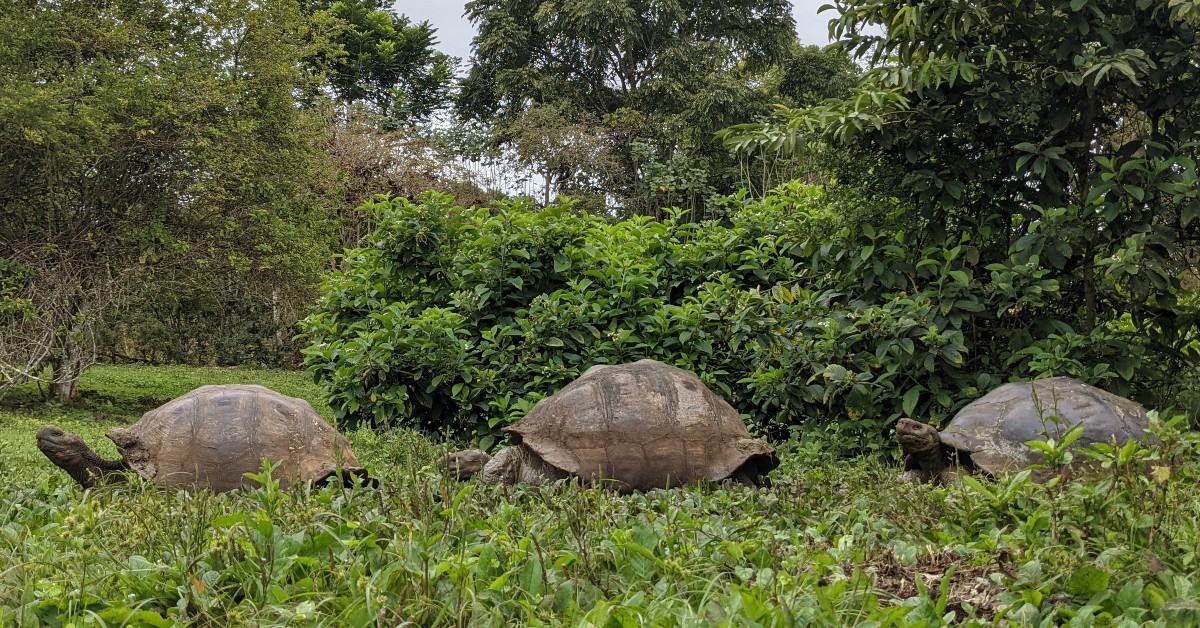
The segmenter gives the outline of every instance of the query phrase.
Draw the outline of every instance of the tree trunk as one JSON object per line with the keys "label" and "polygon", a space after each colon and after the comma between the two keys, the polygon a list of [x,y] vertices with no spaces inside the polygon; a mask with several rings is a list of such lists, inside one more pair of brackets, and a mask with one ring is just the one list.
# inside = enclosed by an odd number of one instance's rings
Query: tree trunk
{"label": "tree trunk", "polygon": [[78,391],[78,381],[84,371],[96,361],[95,327],[100,314],[90,289],[93,284],[90,277],[86,278],[69,291],[70,296],[66,300],[66,306],[58,311],[60,319],[51,344],[53,355],[50,359],[52,374],[50,385],[51,394],[61,403],[74,399]]}
{"label": "tree trunk", "polygon": [[285,346],[286,340],[285,327],[283,321],[283,315],[282,300],[280,288],[277,285],[272,292],[272,319],[275,326],[274,339],[276,353],[281,352]]}
{"label": "tree trunk", "polygon": [[57,401],[65,403],[75,397],[77,393],[78,377],[65,381],[60,381],[56,379],[50,386],[51,394],[55,397]]}
{"label": "tree trunk", "polygon": [[76,347],[72,345],[69,338],[59,338],[63,341],[60,347],[63,355],[52,362],[52,378],[50,384],[50,392],[57,401],[66,402],[74,398],[78,391],[78,381],[85,367],[84,363]]}

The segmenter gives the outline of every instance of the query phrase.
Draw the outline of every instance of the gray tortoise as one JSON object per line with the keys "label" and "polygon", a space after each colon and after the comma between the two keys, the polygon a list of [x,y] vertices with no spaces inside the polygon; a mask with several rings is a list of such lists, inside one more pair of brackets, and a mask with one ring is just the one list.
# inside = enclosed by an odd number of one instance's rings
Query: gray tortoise
{"label": "gray tortoise", "polygon": [[221,492],[256,484],[244,474],[261,472],[263,458],[279,464],[272,475],[284,489],[302,483],[322,484],[337,478],[339,470],[345,483],[357,475],[372,483],[354,455],[346,438],[320,417],[307,402],[257,385],[205,385],[150,411],[132,426],[112,428],[108,434],[122,456],[116,460],[105,460],[88,447],[79,436],[52,425],[43,426],[37,434],[38,448],[54,463],[82,485],[89,488],[109,475],[131,470],[142,477],[164,485]]}
{"label": "gray tortoise", "polygon": [[[934,481],[946,483],[961,471],[980,471],[992,475],[1026,468],[1041,461],[1041,455],[1024,443],[1034,440],[1058,439],[1075,425],[1083,424],[1084,432],[1072,447],[1081,449],[1092,443],[1116,440],[1119,444],[1143,438],[1148,424],[1146,409],[1137,403],[1068,377],[1055,377],[1025,382],[1004,384],[963,408],[940,433],[934,427],[906,418],[901,418],[896,427],[897,438],[905,454],[904,479],[911,481]],[[1048,473],[1034,474],[1036,480],[1048,479]]]}
{"label": "gray tortoise", "polygon": [[688,371],[646,358],[631,364],[594,366],[553,396],[540,400],[522,420],[504,429],[512,445],[492,457],[477,449],[451,453],[440,461],[445,472],[463,480],[479,473],[483,482],[535,484],[578,476],[585,482],[607,484],[622,492],[688,485],[702,480],[721,481],[729,479],[755,487],[764,475],[779,464],[773,446],[751,436],[739,413]]}

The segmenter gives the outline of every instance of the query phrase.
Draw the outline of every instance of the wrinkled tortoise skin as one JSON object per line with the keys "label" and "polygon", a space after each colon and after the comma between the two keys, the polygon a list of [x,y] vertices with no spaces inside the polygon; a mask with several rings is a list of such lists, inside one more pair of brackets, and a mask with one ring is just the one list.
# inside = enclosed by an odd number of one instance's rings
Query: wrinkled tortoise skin
{"label": "wrinkled tortoise skin", "polygon": [[539,401],[523,420],[504,429],[513,443],[528,449],[513,452],[593,483],[615,482],[618,489],[624,491],[681,486],[703,480],[720,481],[733,478],[751,485],[778,464],[774,449],[764,441],[752,437],[738,412],[704,385],[692,372],[649,359],[628,364],[595,366],[554,395]]}
{"label": "wrinkled tortoise skin", "polygon": [[244,475],[261,472],[263,457],[279,465],[272,474],[284,489],[305,482],[322,483],[330,479],[339,467],[349,474],[365,476],[346,439],[316,413],[307,401],[287,396],[258,385],[210,385],[201,387],[148,412],[135,424],[127,428],[114,428],[108,434],[130,467],[142,477],[164,485],[221,492],[258,484]]}
{"label": "wrinkled tortoise skin", "polygon": [[1139,404],[1069,377],[1050,378],[1002,385],[962,409],[941,433],[942,444],[971,454],[971,462],[982,470],[991,474],[1022,469],[1041,461],[1041,456],[1024,443],[1031,440],[1060,439],[1072,427],[1082,424],[1085,431],[1072,447],[1084,448],[1093,443],[1115,440],[1120,444],[1142,438],[1148,425],[1146,409]]}

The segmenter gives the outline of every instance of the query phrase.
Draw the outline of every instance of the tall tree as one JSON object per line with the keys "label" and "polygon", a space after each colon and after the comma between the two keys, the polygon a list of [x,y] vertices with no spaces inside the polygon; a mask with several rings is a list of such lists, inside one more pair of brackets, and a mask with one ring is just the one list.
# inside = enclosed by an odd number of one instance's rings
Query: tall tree
{"label": "tall tree", "polygon": [[52,370],[51,389],[61,399],[72,397],[79,375],[93,361],[99,321],[132,290],[170,277],[199,287],[213,282],[211,276],[241,273],[247,283],[283,299],[298,277],[312,277],[329,251],[322,241],[323,210],[310,191],[321,175],[317,149],[322,125],[297,107],[294,95],[313,92],[313,81],[297,60],[308,55],[306,23],[294,0],[267,0],[252,5],[241,0],[133,0],[117,3],[76,0],[48,3],[5,0],[0,20],[0,282],[0,386],[41,377],[46,366]]}
{"label": "tall tree", "polygon": [[427,22],[414,23],[407,17],[383,8],[376,0],[340,0],[331,4],[326,11],[330,18],[327,36],[333,47],[324,49],[308,62],[328,71],[328,81],[342,103],[364,103],[385,128],[394,128],[426,121],[432,114],[448,105],[456,59],[435,50],[435,29]]}
{"label": "tall tree", "polygon": [[505,126],[535,107],[552,106],[570,113],[577,121],[598,120],[604,125],[611,152],[624,158],[623,171],[609,182],[611,192],[629,197],[640,184],[630,148],[639,137],[655,146],[664,162],[678,152],[719,157],[719,145],[711,138],[714,130],[765,111],[770,99],[758,88],[764,71],[785,57],[795,37],[789,2],[782,0],[695,1],[595,0],[476,0],[466,5],[466,13],[480,29],[473,43],[473,66],[462,84],[456,107],[462,116]]}

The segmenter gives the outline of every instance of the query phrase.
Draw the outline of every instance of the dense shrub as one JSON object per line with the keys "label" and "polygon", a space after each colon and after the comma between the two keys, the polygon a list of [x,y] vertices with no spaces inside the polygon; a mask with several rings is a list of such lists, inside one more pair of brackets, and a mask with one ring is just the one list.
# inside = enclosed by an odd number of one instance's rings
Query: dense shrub
{"label": "dense shrub", "polygon": [[818,189],[792,185],[778,189],[762,200],[726,199],[727,218],[700,224],[640,218],[616,222],[578,212],[568,200],[541,210],[509,200],[485,209],[462,209],[445,196],[429,195],[416,205],[400,199],[369,204],[380,227],[365,247],[347,253],[346,271],[327,282],[320,308],[302,323],[311,344],[304,353],[343,426],[410,426],[476,435],[489,446],[497,429],[592,366],[651,357],[695,371],[759,427],[779,436],[800,425],[828,427],[869,448],[903,414],[940,419],[1006,379],[1052,373],[1076,376],[1124,393],[1158,363],[1148,358],[1153,350],[1113,320],[1090,335],[1079,335],[1051,315],[1059,284],[1033,254],[1015,247],[1011,262],[979,268],[979,255],[967,236],[956,242],[922,242],[925,225],[892,201],[843,200]]}

